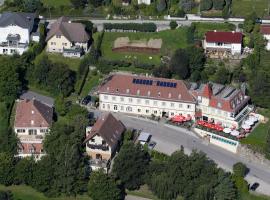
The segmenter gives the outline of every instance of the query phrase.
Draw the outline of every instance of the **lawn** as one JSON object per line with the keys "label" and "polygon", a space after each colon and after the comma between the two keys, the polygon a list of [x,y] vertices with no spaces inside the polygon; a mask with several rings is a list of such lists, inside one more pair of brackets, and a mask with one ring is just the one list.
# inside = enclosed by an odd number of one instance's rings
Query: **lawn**
{"label": "lawn", "polygon": [[[263,152],[266,144],[266,139],[270,125],[270,121],[268,121],[268,122],[264,124],[262,123],[259,124],[252,132],[247,138],[241,140],[241,143],[251,145],[251,147],[256,148],[254,149],[261,151],[259,152]],[[266,109],[260,109],[259,112],[260,114],[264,115],[264,116],[269,118],[270,116],[270,110]]]}
{"label": "lawn", "polygon": [[90,200],[90,198],[86,196],[81,196],[74,198],[67,197],[51,198],[45,197],[42,193],[38,192],[32,188],[28,186],[23,185],[17,186],[10,186],[6,187],[2,185],[0,185],[0,190],[11,190],[14,196],[14,200]]}
{"label": "lawn", "polygon": [[249,193],[245,194],[241,194],[241,199],[244,200],[270,200],[270,197],[261,195],[257,195],[256,193],[256,195]]}
{"label": "lawn", "polygon": [[[136,60],[142,63],[156,64],[160,64],[161,60],[160,61],[160,56],[165,55],[169,55],[175,50],[179,48],[184,48],[188,45],[186,39],[187,28],[181,28],[174,30],[168,30],[152,33],[133,33],[111,32],[106,32],[104,35],[101,47],[102,54],[104,58],[112,60],[117,60],[134,61]],[[161,38],[162,42],[161,52],[158,54],[135,53],[128,52],[126,53],[113,52],[112,49],[114,41],[119,37],[129,37],[130,40],[148,40],[152,38],[154,39]],[[96,38],[96,36],[93,37]]]}
{"label": "lawn", "polygon": [[68,65],[70,69],[76,72],[77,72],[80,62],[80,59],[78,58],[72,58],[64,57],[61,55],[59,54],[49,53],[47,54],[49,59],[54,62],[60,62],[64,63]]}
{"label": "lawn", "polygon": [[243,17],[247,16],[253,12],[254,10],[260,18],[266,15],[268,7],[268,0],[233,0],[232,3],[232,15],[236,17]]}
{"label": "lawn", "polygon": [[149,189],[147,185],[144,185],[140,187],[140,189],[132,191],[126,190],[126,193],[132,195],[141,197],[150,199],[154,200],[158,200],[159,199],[155,196],[154,195]]}
{"label": "lawn", "polygon": [[205,23],[196,22],[192,23],[194,24],[196,28],[195,31],[195,38],[198,39],[203,39],[206,32],[209,31],[213,30],[222,31],[231,31],[235,30],[235,25],[228,23]]}
{"label": "lawn", "polygon": [[100,74],[94,75],[90,72],[89,72],[84,85],[80,95],[81,97],[85,97],[91,90],[92,88],[93,90],[93,87],[97,86],[101,77],[101,75]]}

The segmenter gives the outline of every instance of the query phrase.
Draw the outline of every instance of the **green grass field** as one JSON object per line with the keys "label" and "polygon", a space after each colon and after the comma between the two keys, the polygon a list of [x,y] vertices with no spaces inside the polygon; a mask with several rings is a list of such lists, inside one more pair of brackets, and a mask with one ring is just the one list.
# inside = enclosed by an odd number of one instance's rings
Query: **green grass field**
{"label": "green grass field", "polygon": [[71,58],[63,57],[62,55],[58,54],[48,53],[50,54],[47,54],[49,59],[54,62],[60,62],[64,63],[68,65],[70,69],[76,72],[78,69],[80,63],[80,59],[78,58]]}
{"label": "green grass field", "polygon": [[[163,31],[152,33],[129,33],[111,32],[107,32],[104,34],[103,41],[101,47],[102,54],[104,58],[114,60],[119,60],[132,61],[137,60],[143,63],[156,64],[160,64],[160,55],[167,55],[171,53],[178,48],[184,48],[188,45],[186,40],[186,36],[187,28],[179,28],[181,29]],[[129,37],[130,40],[148,40],[152,38],[154,39],[161,38],[162,40],[162,45],[161,52],[158,54],[135,53],[128,52],[126,53],[113,52],[112,49],[114,41],[119,37]]]}
{"label": "green grass field", "polygon": [[10,190],[13,194],[14,196],[14,200],[90,200],[90,197],[86,196],[80,196],[75,198],[73,197],[68,197],[50,198],[46,197],[41,193],[38,192],[32,188],[28,186],[23,185],[17,186],[10,186],[6,187],[2,185],[0,185],[0,190]]}
{"label": "green grass field", "polygon": [[[264,123],[259,124],[251,134],[246,138],[242,140],[241,139],[241,143],[251,145],[251,147],[253,147],[261,152],[263,152],[266,144],[266,139],[268,132],[268,130],[270,126],[270,121],[266,122],[268,123],[262,124]],[[264,109],[260,109],[259,112],[260,114],[264,115],[264,116],[269,118],[270,116],[270,110]]]}
{"label": "green grass field", "polygon": [[84,86],[80,95],[81,97],[85,97],[91,90],[93,87],[97,86],[101,77],[101,75],[97,74],[98,75],[94,75],[90,72],[89,72],[85,82]]}
{"label": "green grass field", "polygon": [[213,30],[222,31],[231,31],[235,30],[235,25],[227,23],[206,23],[194,22],[193,25],[194,23],[196,27],[195,32],[195,38],[198,39],[203,39],[206,32],[209,31]]}
{"label": "green grass field", "polygon": [[260,18],[266,15],[267,14],[268,4],[268,0],[233,0],[232,3],[232,15],[236,17],[243,17],[247,16],[253,12],[254,10]]}

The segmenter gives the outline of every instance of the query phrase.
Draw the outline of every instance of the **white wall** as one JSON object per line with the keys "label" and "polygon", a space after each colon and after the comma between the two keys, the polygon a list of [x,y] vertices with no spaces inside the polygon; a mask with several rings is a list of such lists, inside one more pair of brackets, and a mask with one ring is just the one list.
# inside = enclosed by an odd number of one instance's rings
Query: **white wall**
{"label": "white wall", "polygon": [[22,28],[18,26],[9,26],[5,27],[0,27],[0,43],[8,41],[6,39],[8,34],[19,34],[21,39],[20,38],[20,43],[29,43],[30,39],[30,31],[27,29]]}
{"label": "white wall", "polygon": [[151,0],[138,0],[138,4],[143,4],[150,5],[151,4]]}
{"label": "white wall", "polygon": [[205,41],[207,40],[204,40],[204,49],[208,48],[223,49],[227,49],[231,51],[232,55],[237,54],[241,54],[242,44],[235,44],[237,43],[227,44],[223,43],[222,45],[218,45],[217,43],[210,43]]}
{"label": "white wall", "polygon": [[266,49],[266,50],[270,50],[270,35],[263,35],[266,40],[267,40]]}
{"label": "white wall", "polygon": [[[49,130],[49,127],[14,127],[14,129],[15,133],[19,136],[17,137],[25,136],[29,136],[29,132],[27,132],[31,129],[33,129],[37,130],[37,134],[35,135],[39,135],[45,137],[46,133],[45,132],[43,133],[42,134],[41,129],[46,129],[48,134]],[[18,130],[19,129],[23,129],[26,131],[23,133],[18,133],[17,129]]]}
{"label": "white wall", "polygon": [[147,115],[149,116],[153,114],[156,116],[162,116],[162,112],[167,112],[168,116],[170,117],[181,114],[185,116],[190,115],[193,117],[195,113],[195,103],[190,103],[159,100],[136,97],[119,96],[103,94],[99,94],[100,106],[100,110],[103,110],[115,112],[120,112],[133,114],[140,115]]}

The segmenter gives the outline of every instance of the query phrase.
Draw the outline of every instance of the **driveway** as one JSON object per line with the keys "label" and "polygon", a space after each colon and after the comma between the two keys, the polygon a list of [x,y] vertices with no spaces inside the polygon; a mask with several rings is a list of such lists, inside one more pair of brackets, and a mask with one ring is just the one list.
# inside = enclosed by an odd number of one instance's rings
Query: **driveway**
{"label": "driveway", "polygon": [[[234,164],[238,162],[243,162],[250,169],[249,173],[246,177],[246,180],[250,183],[258,182],[260,185],[256,191],[266,195],[270,195],[270,167],[262,163],[257,162],[253,160],[250,160],[245,157],[238,154],[234,154],[219,147],[209,143],[201,139],[191,132],[184,129],[175,128],[168,127],[163,123],[159,123],[153,122],[149,120],[145,120],[120,113],[114,113],[115,118],[116,117],[124,123],[126,127],[130,128],[141,129],[146,132],[152,133],[152,140],[158,142],[154,149],[161,152],[165,153],[169,155],[175,151],[180,149],[182,144],[184,148],[186,153],[189,154],[194,149],[206,153],[208,157],[215,161],[218,165],[220,167],[228,171],[231,171]],[[96,116],[101,115],[99,110],[94,111]]]}

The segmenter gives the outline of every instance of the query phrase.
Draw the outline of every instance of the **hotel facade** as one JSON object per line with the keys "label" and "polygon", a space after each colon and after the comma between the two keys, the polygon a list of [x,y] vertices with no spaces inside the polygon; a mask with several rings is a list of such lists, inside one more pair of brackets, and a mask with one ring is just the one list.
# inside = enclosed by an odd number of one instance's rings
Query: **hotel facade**
{"label": "hotel facade", "polygon": [[225,127],[233,127],[238,128],[247,115],[252,111],[252,106],[249,105],[250,97],[245,95],[241,90],[231,87],[212,83],[212,84],[199,84],[190,83],[180,80],[158,78],[143,76],[120,74],[113,74],[103,81],[103,82],[98,89],[99,99],[99,106],[100,110],[115,112],[120,112],[129,114],[149,116],[153,115],[159,117],[166,117],[170,118],[176,115],[181,115],[192,118],[221,124]]}

